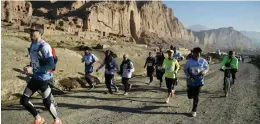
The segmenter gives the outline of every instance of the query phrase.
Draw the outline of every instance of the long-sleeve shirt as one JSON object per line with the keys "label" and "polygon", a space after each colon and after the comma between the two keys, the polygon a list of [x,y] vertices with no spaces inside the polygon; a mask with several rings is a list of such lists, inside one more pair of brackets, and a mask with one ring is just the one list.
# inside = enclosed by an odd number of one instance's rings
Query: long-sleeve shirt
{"label": "long-sleeve shirt", "polygon": [[147,70],[148,69],[154,68],[154,67],[156,63],[156,62],[155,58],[151,57],[149,57],[146,59],[145,66],[147,66]]}
{"label": "long-sleeve shirt", "polygon": [[54,68],[55,68],[55,66],[54,59],[52,54],[52,50],[49,44],[43,40],[41,40],[37,42],[32,42],[30,49],[31,66],[33,67],[33,75],[32,77],[39,80],[48,80],[52,78],[53,77],[53,73],[47,71]]}
{"label": "long-sleeve shirt", "polygon": [[235,58],[230,59],[229,56],[225,56],[222,62],[221,63],[221,68],[224,68],[225,66],[225,64],[230,63],[231,67],[234,69],[238,69],[238,60],[239,59]]}
{"label": "long-sleeve shirt", "polygon": [[162,65],[165,70],[164,77],[168,78],[172,78],[172,79],[176,78],[176,75],[180,67],[180,66],[177,60],[175,59],[170,60],[167,58],[165,58],[163,62],[163,65]]}
{"label": "long-sleeve shirt", "polygon": [[112,58],[112,61],[108,64],[105,63],[105,60],[103,61],[101,65],[96,69],[99,70],[103,67],[105,66],[105,74],[114,74],[115,72],[115,68],[118,72],[119,68],[115,58]]}
{"label": "long-sleeve shirt", "polygon": [[[205,59],[201,58],[199,60],[189,59],[187,61],[185,65],[184,66],[184,72],[187,77],[187,85],[190,86],[199,86],[204,84],[204,77],[199,74],[202,72],[207,73],[209,69],[208,63]],[[190,80],[192,78],[195,80]]]}

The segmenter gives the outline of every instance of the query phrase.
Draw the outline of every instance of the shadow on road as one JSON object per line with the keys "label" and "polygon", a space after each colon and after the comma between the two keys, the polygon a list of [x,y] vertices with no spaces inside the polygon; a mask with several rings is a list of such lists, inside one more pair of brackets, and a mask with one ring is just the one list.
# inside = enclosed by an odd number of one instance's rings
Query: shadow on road
{"label": "shadow on road", "polygon": [[21,73],[23,73],[23,71],[22,70],[17,68],[13,68],[14,71]]}
{"label": "shadow on road", "polygon": [[[153,110],[161,108],[168,108],[168,106],[146,106],[139,108],[132,108],[116,106],[100,105],[102,106],[91,106],[83,105],[73,104],[63,103],[59,103],[58,106],[60,107],[64,107],[70,109],[100,109],[115,112],[124,112],[129,113],[146,114],[164,114],[181,115],[190,116],[190,114],[188,113],[169,112],[156,112],[154,111],[150,112],[148,111]],[[24,107],[20,105],[15,105],[7,107],[2,107],[2,111],[15,110],[20,111],[24,110],[25,111]],[[43,107],[37,107],[37,109],[46,109]],[[42,105],[39,103],[37,103],[33,105]],[[175,106],[174,108],[176,108]]]}
{"label": "shadow on road", "polygon": [[102,106],[92,106],[80,105],[74,104],[60,103],[59,106],[62,107],[67,107],[69,109],[100,109],[109,111],[118,112],[126,112],[130,113],[147,114],[167,114],[178,115],[182,115],[189,116],[189,113],[185,113],[169,112],[150,112],[148,111],[158,109],[164,107],[168,107],[166,106],[145,106],[141,108],[131,108],[115,106],[106,106],[108,105]]}

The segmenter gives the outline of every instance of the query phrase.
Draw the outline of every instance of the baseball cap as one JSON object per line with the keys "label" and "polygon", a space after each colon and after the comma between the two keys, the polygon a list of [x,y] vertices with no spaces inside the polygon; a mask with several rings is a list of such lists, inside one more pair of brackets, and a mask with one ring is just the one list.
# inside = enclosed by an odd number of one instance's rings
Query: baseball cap
{"label": "baseball cap", "polygon": [[32,32],[33,31],[37,31],[41,34],[43,34],[43,29],[42,25],[38,24],[33,24],[30,28],[29,30]]}

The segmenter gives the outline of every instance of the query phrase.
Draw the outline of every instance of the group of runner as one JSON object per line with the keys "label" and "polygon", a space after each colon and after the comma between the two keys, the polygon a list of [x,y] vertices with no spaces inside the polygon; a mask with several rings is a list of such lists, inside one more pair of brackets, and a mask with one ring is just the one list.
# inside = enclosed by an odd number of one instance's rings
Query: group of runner
{"label": "group of runner", "polygon": [[99,60],[93,53],[91,53],[89,48],[87,48],[86,47],[85,52],[82,58],[82,62],[86,63],[85,64],[85,75],[86,81],[90,86],[91,87],[90,90],[94,88],[96,84],[96,83],[91,80],[91,74],[96,70],[97,73],[101,68],[105,67],[105,75],[104,73],[105,79],[105,83],[108,90],[108,93],[113,94],[112,87],[116,90],[114,91],[117,92],[118,91],[118,87],[114,84],[114,77],[115,73],[116,73],[122,77],[122,83],[124,86],[124,95],[128,95],[128,93],[130,90],[132,86],[132,84],[127,83],[132,76],[132,73],[135,71],[134,66],[130,59],[129,59],[127,54],[124,54],[123,56],[123,60],[119,68],[116,60],[114,56],[114,53],[110,50],[106,50],[104,54],[105,54],[104,60],[103,61],[99,67],[97,69],[94,69],[94,65],[93,64]]}
{"label": "group of runner", "polygon": [[[149,79],[148,86],[153,82],[154,72],[156,72],[156,76],[160,83],[160,88],[162,87],[163,77],[165,77],[165,81],[167,89],[167,96],[164,101],[169,104],[170,98],[174,96],[175,90],[174,86],[178,83],[177,74],[180,68],[179,62],[183,60],[182,54],[177,53],[177,49],[175,47],[167,50],[167,57],[165,57],[163,51],[157,52],[156,57],[153,57],[151,51],[145,62],[144,67],[147,71],[147,76],[150,80]],[[188,97],[192,102],[192,116],[195,117],[196,115],[196,110],[198,103],[200,90],[204,83],[204,75],[209,71],[209,66],[207,61],[201,57],[202,50],[198,47],[195,47],[189,55],[186,63],[184,66],[184,71],[187,77],[187,91]],[[128,95],[129,90],[130,90],[132,85],[127,82],[132,76],[133,71],[134,73],[134,65],[125,53],[123,57],[123,61],[119,69],[117,62],[113,56],[113,52],[108,49],[105,53],[105,57],[102,63],[95,71],[99,71],[105,65],[105,83],[109,93],[113,94],[111,87],[114,87],[116,91],[118,90],[113,81],[115,71],[118,71],[118,73],[122,78],[122,84],[124,85],[125,91],[124,95]],[[86,80],[92,88],[95,87],[88,77],[94,70],[93,62],[94,63],[98,61],[97,57],[93,53],[89,53],[91,52],[87,48],[81,62],[85,62],[85,66]]]}
{"label": "group of runner", "polygon": [[[29,101],[31,97],[35,92],[39,92],[42,97],[44,106],[48,109],[54,120],[53,124],[62,124],[61,120],[57,117],[56,107],[52,93],[51,84],[53,84],[53,72],[58,59],[55,54],[55,50],[46,42],[40,37],[43,33],[43,27],[39,25],[33,25],[30,29],[30,37],[32,42],[29,50],[30,60],[30,65],[24,66],[24,73],[31,76],[31,78],[27,85],[23,94],[19,102],[35,117],[34,124],[43,124],[45,121],[36,110],[33,104]],[[108,90],[108,93],[113,94],[112,88],[114,88],[116,93],[118,91],[118,87],[114,83],[114,78],[115,72],[122,77],[121,81],[124,86],[124,95],[128,95],[129,92],[132,86],[128,81],[132,78],[132,75],[135,70],[133,62],[128,58],[130,57],[126,54],[123,55],[123,60],[119,67],[113,53],[110,49],[104,52],[105,56],[101,64],[98,68],[94,69],[94,64],[99,60],[97,56],[90,52],[90,49],[85,49],[84,54],[82,58],[82,63],[85,63],[85,78],[91,89],[92,89],[96,86],[95,82],[91,80],[92,75],[91,75],[94,71],[98,72],[101,68],[105,67],[105,71],[104,73],[105,79],[105,83]],[[178,83],[177,74],[180,68],[179,62],[183,60],[181,54],[177,53],[177,49],[175,47],[171,47],[171,49],[167,50],[167,56],[165,57],[162,51],[156,53],[155,59],[149,51],[149,55],[145,62],[144,68],[148,69],[147,70],[147,76],[150,80],[148,84],[151,84],[153,81],[153,75],[156,71],[156,76],[160,83],[160,87],[162,87],[163,77],[165,77],[165,81],[167,89],[167,95],[165,99],[165,103],[169,103],[170,97],[174,97],[175,90],[174,86]],[[184,72],[186,76],[187,86],[187,95],[191,102],[192,106],[192,110],[191,114],[194,118],[196,115],[196,110],[198,105],[199,97],[200,90],[204,83],[204,77],[209,70],[209,66],[207,61],[201,57],[202,50],[198,47],[195,47],[187,57],[186,65],[185,63],[184,68]],[[223,66],[231,58],[231,65],[235,64],[237,69],[237,59],[233,57],[233,51],[229,57],[225,58],[221,65]],[[233,74],[234,78],[235,78],[235,73]]]}
{"label": "group of runner", "polygon": [[[180,68],[180,66],[179,62],[183,60],[183,56],[179,56],[182,54],[177,53],[177,49],[175,47],[171,47],[171,49],[167,51],[167,57],[164,57],[164,55],[161,51],[157,53],[155,58],[152,57],[151,53],[150,51],[149,56],[147,59],[145,63],[145,68],[147,65],[147,75],[150,79],[149,85],[153,80],[153,74],[155,69],[156,71],[156,76],[157,78],[160,82],[160,87],[162,87],[163,77],[165,77],[165,81],[167,89],[167,97],[165,98],[165,102],[169,104],[170,98],[171,97],[173,97],[175,92],[175,86],[178,83],[177,74]],[[184,66],[184,72],[187,78],[187,91],[188,97],[190,100],[192,104],[192,112],[191,114],[194,118],[196,115],[196,111],[199,99],[199,95],[202,85],[203,87],[204,81],[204,77],[208,71],[209,70],[209,66],[207,61],[201,57],[202,50],[198,47],[195,47],[187,57],[187,61],[185,65]]]}

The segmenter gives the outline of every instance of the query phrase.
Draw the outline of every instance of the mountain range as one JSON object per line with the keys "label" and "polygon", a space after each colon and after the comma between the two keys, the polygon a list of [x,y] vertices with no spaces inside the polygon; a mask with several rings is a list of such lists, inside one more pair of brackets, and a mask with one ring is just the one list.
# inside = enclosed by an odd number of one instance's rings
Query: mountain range
{"label": "mountain range", "polygon": [[[216,40],[215,43],[211,43],[213,42],[212,37],[214,40],[214,38],[216,39],[215,35],[211,34],[215,31],[216,32],[224,29],[226,28],[212,29],[211,29],[205,26],[200,24],[195,24],[197,25],[192,25],[187,27],[187,29],[189,29],[193,31],[195,36],[197,36],[202,44],[208,42],[206,43],[212,45],[216,43]],[[256,47],[254,48],[260,47],[260,32],[252,31],[240,31],[233,29],[235,28],[229,28],[232,29],[234,31],[242,33],[239,35],[243,35],[243,36],[239,36],[240,38],[244,36],[247,37],[243,39],[248,39],[244,41],[244,42],[248,42],[252,41],[251,42],[252,47]],[[228,40],[234,40],[233,42],[239,41],[241,39],[237,39],[234,37]],[[208,38],[208,35],[211,35],[211,38],[209,38],[210,36]],[[225,44],[225,45],[229,46],[230,48],[230,45]],[[243,43],[243,45],[246,44],[248,43]],[[204,36],[205,37],[203,39],[202,36]],[[249,41],[248,38],[249,38],[251,40]],[[220,44],[223,46],[224,44]],[[221,34],[224,35],[226,34]],[[230,43],[233,44],[235,43]],[[226,29],[228,29],[227,27]],[[230,29],[229,31],[231,31]],[[221,40],[220,42],[222,42]],[[204,32],[204,35],[203,34]]]}

